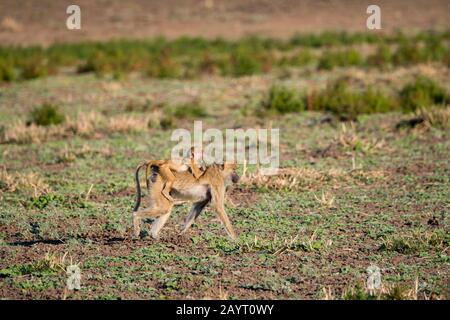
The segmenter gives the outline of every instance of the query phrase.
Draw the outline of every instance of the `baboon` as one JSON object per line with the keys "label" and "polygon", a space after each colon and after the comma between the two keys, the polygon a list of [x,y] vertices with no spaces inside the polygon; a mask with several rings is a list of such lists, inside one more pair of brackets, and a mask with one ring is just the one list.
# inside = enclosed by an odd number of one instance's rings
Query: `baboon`
{"label": "baboon", "polygon": [[[224,204],[225,193],[227,185],[238,182],[239,177],[235,171],[238,166],[234,163],[226,163],[222,164],[214,164],[207,166],[201,176],[197,179],[190,173],[186,171],[182,172],[174,172],[175,179],[174,179],[171,193],[175,198],[185,200],[194,200],[194,203],[185,221],[181,234],[186,232],[208,203],[212,202],[213,207],[224,226],[227,233],[232,239],[236,239],[236,234],[225,211]],[[162,195],[165,182],[164,179],[159,173],[158,166],[153,166],[151,180],[152,184],[149,190],[150,204],[149,208],[138,210],[141,202],[141,189],[139,179],[139,170],[143,167],[138,167],[135,173],[136,189],[137,193],[133,216],[134,235],[139,237],[141,220],[147,217],[153,217],[157,219],[152,223],[150,234],[153,238],[157,238],[160,231],[168,219],[175,203]]]}
{"label": "baboon", "polygon": [[197,179],[204,173],[200,170],[195,161],[196,157],[195,153],[195,149],[193,146],[190,151],[190,167],[181,160],[151,160],[147,161],[139,166],[146,166],[146,172],[145,179],[147,186],[147,190],[149,187],[149,170],[153,167],[157,167],[161,176],[165,182],[162,193],[169,201],[174,201],[170,194],[171,189],[175,179],[173,172],[184,172],[190,169],[195,178]]}

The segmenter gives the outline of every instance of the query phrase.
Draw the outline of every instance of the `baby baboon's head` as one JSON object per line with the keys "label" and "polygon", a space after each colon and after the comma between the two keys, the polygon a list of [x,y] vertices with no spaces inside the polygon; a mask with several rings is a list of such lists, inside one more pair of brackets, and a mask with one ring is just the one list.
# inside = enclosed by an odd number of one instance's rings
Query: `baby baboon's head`
{"label": "baby baboon's head", "polygon": [[238,182],[240,178],[238,174],[236,173],[237,165],[235,162],[225,162],[225,163],[221,165],[222,173],[223,177],[228,185],[230,183],[236,183]]}

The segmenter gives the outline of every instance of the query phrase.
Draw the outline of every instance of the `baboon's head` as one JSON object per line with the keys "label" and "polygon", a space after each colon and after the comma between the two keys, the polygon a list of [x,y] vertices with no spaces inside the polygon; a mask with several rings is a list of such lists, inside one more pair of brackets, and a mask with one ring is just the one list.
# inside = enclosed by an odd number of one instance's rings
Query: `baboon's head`
{"label": "baboon's head", "polygon": [[236,163],[234,162],[226,162],[222,164],[221,165],[222,175],[226,183],[227,184],[236,183],[238,182],[240,177],[239,176],[236,172],[237,167],[238,167]]}

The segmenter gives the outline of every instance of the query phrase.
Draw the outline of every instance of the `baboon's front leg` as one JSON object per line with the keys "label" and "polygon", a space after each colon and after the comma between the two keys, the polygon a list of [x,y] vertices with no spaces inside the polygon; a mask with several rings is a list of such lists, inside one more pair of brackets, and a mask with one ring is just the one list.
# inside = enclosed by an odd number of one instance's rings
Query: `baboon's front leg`
{"label": "baboon's front leg", "polygon": [[215,210],[218,216],[222,223],[223,223],[228,235],[234,240],[235,240],[237,236],[229,219],[227,214],[226,214],[224,206],[225,190],[224,188],[213,188],[212,190]]}
{"label": "baboon's front leg", "polygon": [[190,210],[189,214],[186,218],[183,228],[180,234],[184,234],[191,226],[196,219],[209,202],[210,202],[211,198],[210,197],[206,199],[205,200],[194,203]]}

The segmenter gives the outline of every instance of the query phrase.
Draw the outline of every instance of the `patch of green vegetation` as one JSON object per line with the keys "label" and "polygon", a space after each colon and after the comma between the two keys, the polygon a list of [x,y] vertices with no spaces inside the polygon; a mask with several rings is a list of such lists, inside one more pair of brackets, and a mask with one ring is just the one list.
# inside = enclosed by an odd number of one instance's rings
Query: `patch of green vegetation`
{"label": "patch of green vegetation", "polygon": [[420,249],[420,247],[418,243],[416,243],[415,239],[395,236],[391,238],[384,241],[380,247],[380,250],[389,251],[393,251],[404,254],[410,254],[418,252]]}
{"label": "patch of green vegetation", "polygon": [[15,74],[14,69],[10,62],[9,62],[4,59],[0,59],[0,83],[3,82],[10,82],[15,80],[16,79],[16,75]]}
{"label": "patch of green vegetation", "polygon": [[[260,104],[259,115],[294,113],[306,110],[331,112],[343,120],[355,120],[359,115],[390,112],[402,110],[406,112],[422,110],[436,105],[443,106],[450,101],[450,96],[442,86],[428,78],[421,76],[412,83],[405,85],[398,94],[387,94],[383,91],[373,86],[368,86],[361,88],[355,88],[349,85],[349,79],[343,78],[328,82],[325,89],[312,92],[306,96],[298,91],[285,86],[273,85],[268,92],[267,97]],[[448,120],[447,111],[423,116],[438,127],[445,128]]]}
{"label": "patch of green vegetation", "polygon": [[386,288],[381,289],[371,292],[365,290],[361,284],[357,284],[356,286],[345,291],[343,295],[344,300],[411,300],[410,291],[412,291],[405,286],[398,284],[390,285]]}
{"label": "patch of green vegetation", "polygon": [[77,196],[70,198],[66,197],[62,195],[54,194],[47,194],[34,198],[30,199],[30,206],[41,210],[45,208],[51,204],[55,206],[64,207],[73,209],[74,208],[88,208],[89,206],[84,200]]}
{"label": "patch of green vegetation", "polygon": [[437,83],[431,79],[423,76],[419,76],[415,81],[404,86],[400,93],[400,97],[403,110],[408,112],[411,111],[415,111],[420,108],[427,108],[433,105],[444,105],[450,101],[450,97],[444,88]]}
{"label": "patch of green vegetation", "polygon": [[167,130],[171,129],[175,127],[175,120],[173,116],[174,115],[169,114],[164,116],[160,119],[159,125],[163,130]]}
{"label": "patch of green vegetation", "polygon": [[437,229],[430,233],[428,232],[416,232],[415,234],[407,235],[396,235],[386,238],[381,244],[379,249],[383,251],[394,251],[403,254],[412,254],[419,253],[422,251],[431,249],[432,250],[443,250],[450,245],[450,234],[444,230],[440,229]]}
{"label": "patch of green vegetation", "polygon": [[383,43],[378,46],[376,52],[368,57],[367,60],[367,64],[371,66],[376,66],[380,68],[387,68],[391,66],[392,66],[393,60],[393,53],[389,45]]}
{"label": "patch of green vegetation", "polygon": [[318,69],[332,70],[335,67],[360,66],[363,65],[364,61],[363,57],[359,53],[359,52],[354,49],[348,49],[350,50],[332,51],[324,51],[318,63]]}
{"label": "patch of green vegetation", "polygon": [[243,288],[253,290],[258,290],[271,291],[277,293],[288,293],[292,291],[291,287],[293,278],[291,277],[287,279],[281,277],[277,272],[270,272],[264,273],[258,273],[260,281],[252,283],[245,283],[240,286]]}
{"label": "patch of green vegetation", "polygon": [[[272,64],[272,60],[270,55],[250,49],[246,48],[238,48],[231,53],[230,62],[230,74],[236,77],[262,73],[260,72],[264,71],[269,71]],[[226,70],[223,74],[227,74]]]}
{"label": "patch of green vegetation", "polygon": [[174,107],[173,114],[174,117],[181,119],[190,118],[188,119],[201,118],[208,116],[206,110],[203,105],[196,101],[192,102],[191,102],[183,104],[177,105]]}
{"label": "patch of green vegetation", "polygon": [[294,53],[296,54],[283,56],[276,61],[277,65],[281,67],[300,67],[308,65],[312,63],[316,58],[314,54],[309,49],[305,48],[306,49],[302,49],[299,53]]}
{"label": "patch of green vegetation", "polygon": [[49,74],[50,70],[49,66],[47,65],[47,61],[43,53],[39,52],[32,55],[20,62],[21,73],[21,77],[26,80],[38,78],[47,76]]}
{"label": "patch of green vegetation", "polygon": [[152,58],[148,66],[147,70],[147,74],[152,77],[159,78],[178,78],[182,77],[183,73],[181,64],[174,58],[172,54],[170,48],[162,51],[160,55]]}
{"label": "patch of green vegetation", "polygon": [[[316,48],[333,46],[342,45],[351,45],[365,43],[374,43],[379,41],[385,37],[371,33],[350,33],[343,31],[338,32],[328,31],[323,32],[314,34],[296,34],[289,40],[289,44],[293,46],[302,46]],[[390,41],[394,41],[394,36],[386,36]]]}
{"label": "patch of green vegetation", "polygon": [[341,119],[352,120],[356,119],[358,115],[364,114],[379,113],[394,111],[398,109],[395,98],[385,95],[380,91],[371,87],[368,87],[362,90],[351,89],[346,80],[347,79],[340,79],[336,81],[329,83],[325,90],[321,91],[317,94],[313,95],[311,109],[313,110],[330,112],[340,117]]}
{"label": "patch of green vegetation", "polygon": [[0,278],[7,277],[14,277],[26,275],[35,275],[54,274],[62,271],[61,266],[52,264],[49,259],[43,259],[32,263],[17,265],[13,265],[6,268],[0,270]]}
{"label": "patch of green vegetation", "polygon": [[61,124],[65,121],[65,117],[63,113],[60,112],[57,106],[50,104],[44,104],[40,106],[33,109],[30,114],[27,124],[35,124],[39,126],[48,126]]}
{"label": "patch of green vegetation", "polygon": [[268,95],[265,101],[263,101],[261,106],[266,113],[275,113],[282,114],[296,112],[305,111],[305,106],[304,102],[300,97],[298,93],[295,89],[291,89],[283,86],[275,85],[270,88]]}
{"label": "patch of green vegetation", "polygon": [[372,294],[371,294],[364,289],[362,285],[358,284],[355,287],[348,290],[344,293],[343,298],[345,300],[376,300],[376,296]]}

